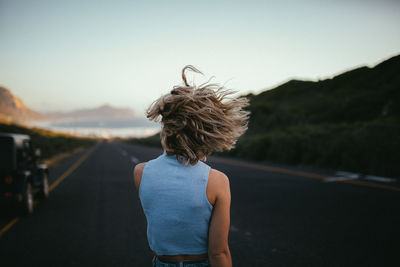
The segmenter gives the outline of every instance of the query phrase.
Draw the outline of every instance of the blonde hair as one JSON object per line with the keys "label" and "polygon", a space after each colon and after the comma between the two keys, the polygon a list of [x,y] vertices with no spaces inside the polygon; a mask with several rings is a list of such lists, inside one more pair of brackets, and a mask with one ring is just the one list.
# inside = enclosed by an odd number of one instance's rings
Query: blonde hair
{"label": "blonde hair", "polygon": [[180,162],[186,161],[186,165],[190,164],[194,165],[200,160],[205,160],[208,155],[215,151],[219,151],[230,150],[235,144],[237,140],[247,129],[249,112],[242,108],[248,106],[248,99],[244,97],[236,98],[230,97],[235,92],[214,83],[212,84],[208,82],[197,87],[196,85],[189,85],[186,78],[185,71],[188,70],[203,74],[198,70],[190,65],[183,67],[182,74],[184,86],[174,86],[171,92],[162,96],[151,104],[146,112],[149,119],[158,122],[161,115],[162,130],[160,134],[162,146],[168,155],[175,154],[177,158]]}

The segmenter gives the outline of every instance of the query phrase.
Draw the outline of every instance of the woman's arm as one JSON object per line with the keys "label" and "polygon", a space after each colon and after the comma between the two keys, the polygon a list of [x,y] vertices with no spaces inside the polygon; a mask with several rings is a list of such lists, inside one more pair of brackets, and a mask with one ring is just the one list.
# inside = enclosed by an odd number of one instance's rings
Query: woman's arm
{"label": "woman's arm", "polygon": [[227,176],[221,172],[211,169],[207,188],[209,189],[210,195],[216,196],[211,198],[215,199],[214,206],[209,229],[209,247],[208,249],[209,259],[212,266],[221,267],[232,267],[232,262],[228,242],[228,238],[230,222],[230,208],[231,198],[229,180]]}
{"label": "woman's arm", "polygon": [[134,179],[135,185],[139,193],[140,182],[141,182],[143,170],[146,163],[147,162],[143,162],[136,165],[134,169]]}

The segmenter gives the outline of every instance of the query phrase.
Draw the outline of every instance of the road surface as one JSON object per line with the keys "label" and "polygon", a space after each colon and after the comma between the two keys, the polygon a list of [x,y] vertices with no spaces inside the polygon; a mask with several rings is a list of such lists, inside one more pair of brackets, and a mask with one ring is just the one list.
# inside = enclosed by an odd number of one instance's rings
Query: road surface
{"label": "road surface", "polygon": [[[234,266],[400,266],[400,211],[400,187],[396,181],[381,181],[377,179],[356,179],[350,174],[339,174],[327,171],[257,163],[235,159],[210,157],[206,163],[226,173],[230,179],[232,196],[230,240],[229,240]],[[3,204],[0,219],[0,266],[150,266],[152,254],[147,244],[146,233],[146,221],[133,183],[132,172],[136,163],[154,158],[162,152],[158,149],[113,142],[104,142],[65,160],[51,171],[52,190],[48,200],[37,202],[33,216],[19,216]]]}

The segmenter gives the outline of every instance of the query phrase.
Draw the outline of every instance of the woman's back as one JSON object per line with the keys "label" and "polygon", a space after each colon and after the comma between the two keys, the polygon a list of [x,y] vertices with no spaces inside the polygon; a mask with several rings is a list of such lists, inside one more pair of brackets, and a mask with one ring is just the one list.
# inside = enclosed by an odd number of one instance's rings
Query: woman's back
{"label": "woman's back", "polygon": [[147,118],[156,122],[161,120],[162,126],[160,134],[161,144],[166,154],[146,163],[141,163],[135,166],[134,173],[135,184],[139,191],[139,195],[148,223],[148,228],[147,232],[149,244],[154,253],[153,266],[159,266],[163,264],[170,266],[184,266],[188,264],[192,266],[209,266],[208,259],[212,266],[231,267],[232,265],[228,242],[231,197],[228,177],[223,173],[213,169],[201,161],[216,151],[230,150],[234,145],[239,137],[246,131],[249,112],[243,109],[248,105],[248,100],[244,98],[230,98],[234,92],[216,84],[205,83],[198,87],[194,85],[189,85],[185,75],[185,70],[191,70],[200,73],[194,66],[186,66],[182,71],[183,86],[174,86],[172,90],[152,103],[146,112]]}
{"label": "woman's back", "polygon": [[208,229],[213,207],[208,201],[206,191],[210,167],[201,161],[194,165],[190,165],[186,166],[178,161],[175,155],[167,156],[165,153],[152,161],[147,162],[144,168],[139,189],[139,195],[148,224],[147,233],[150,248],[159,255],[202,254],[208,252]]}

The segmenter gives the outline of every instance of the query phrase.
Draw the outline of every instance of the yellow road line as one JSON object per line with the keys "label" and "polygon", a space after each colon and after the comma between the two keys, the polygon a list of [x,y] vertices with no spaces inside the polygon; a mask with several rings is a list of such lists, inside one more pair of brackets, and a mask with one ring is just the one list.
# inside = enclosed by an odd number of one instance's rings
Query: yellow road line
{"label": "yellow road line", "polygon": [[[227,159],[217,158],[212,158],[212,161],[228,164],[229,165],[245,167],[265,171],[281,173],[288,174],[310,178],[315,179],[322,179],[329,178],[329,176],[306,172],[300,171],[291,170],[277,167],[273,167],[256,164],[252,163],[236,161]],[[395,186],[386,185],[368,182],[356,180],[342,180],[336,182],[347,183],[361,186],[377,188],[394,191],[400,191],[400,188]]]}
{"label": "yellow road line", "polygon": [[[66,178],[77,168],[85,161],[94,150],[97,146],[94,146],[89,150],[80,158],[66,171],[49,186],[49,191],[51,191],[57,186]],[[0,230],[0,237],[22,218],[21,217],[17,216],[8,223],[1,229]],[[35,206],[38,203],[36,199],[34,202]]]}
{"label": "yellow road line", "polygon": [[84,162],[93,151],[94,149],[94,147],[88,151],[77,161],[65,172],[58,178],[49,186],[49,191],[51,192],[57,186],[67,177],[77,168]]}
{"label": "yellow road line", "polygon": [[20,219],[19,215],[18,217],[16,217],[13,219],[6,225],[0,230],[0,237],[15,224],[16,224]]}

